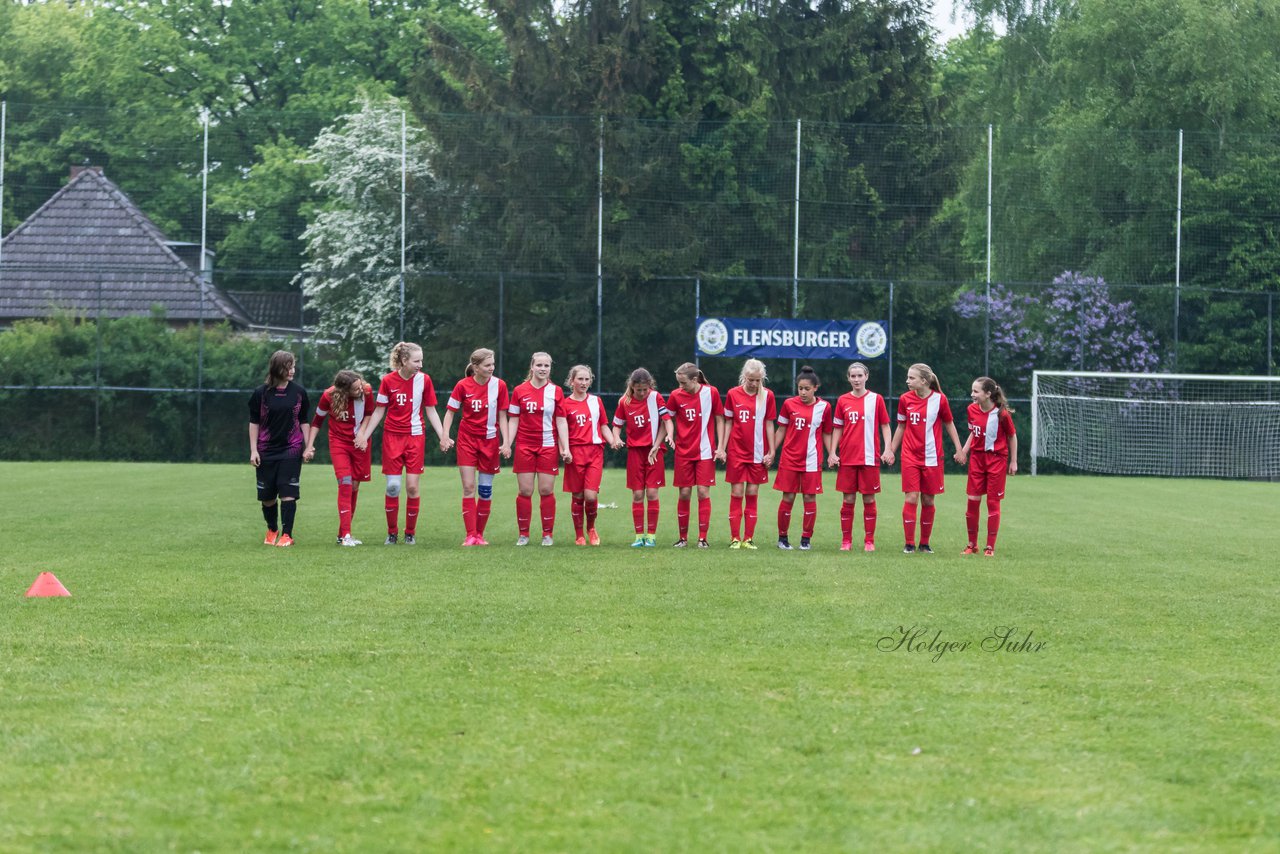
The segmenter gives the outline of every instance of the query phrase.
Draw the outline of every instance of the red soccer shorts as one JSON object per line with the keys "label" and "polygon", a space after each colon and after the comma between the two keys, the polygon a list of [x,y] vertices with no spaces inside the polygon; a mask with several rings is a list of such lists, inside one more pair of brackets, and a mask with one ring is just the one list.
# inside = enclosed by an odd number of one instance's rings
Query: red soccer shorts
{"label": "red soccer shorts", "polygon": [[917,492],[929,495],[936,495],[943,494],[945,489],[943,465],[939,464],[935,466],[928,466],[903,463],[902,468],[902,492],[907,493]]}
{"label": "red soccer shorts", "polygon": [[455,446],[458,467],[474,467],[478,473],[497,474],[500,470],[499,448],[501,443],[497,437],[489,439],[475,437],[470,434],[460,431]]}
{"label": "red soccer shorts", "polygon": [[1005,493],[1008,464],[1007,455],[975,450],[970,457],[967,487],[967,494],[975,496],[985,495],[996,500],[1002,499]]}
{"label": "red soccer shorts", "polygon": [[352,445],[335,443],[331,442],[329,446],[330,454],[336,478],[340,480],[345,477],[350,477],[355,482],[367,482],[371,480],[371,448],[367,446],[364,451],[356,450]]}
{"label": "red soccer shorts", "polygon": [[700,486],[715,486],[715,465],[714,460],[681,459],[677,456],[674,462],[674,474],[673,483],[677,488]]}
{"label": "red soccer shorts", "polygon": [[409,434],[388,432],[384,430],[382,438],[382,473],[388,475],[398,475],[402,472],[418,475],[424,472],[425,435],[414,436]]}
{"label": "red soccer shorts", "polygon": [[556,446],[542,447],[544,446],[530,447],[517,444],[513,456],[513,472],[518,473],[535,473],[555,475],[559,473],[559,451]]}
{"label": "red soccer shorts", "polygon": [[664,450],[660,447],[654,463],[648,463],[648,455],[651,448],[645,447],[628,448],[626,485],[628,489],[634,490],[661,487],[666,485],[664,458]]}
{"label": "red soccer shorts", "polygon": [[787,469],[778,469],[772,489],[785,493],[797,493],[807,495],[821,494],[823,492],[822,475],[821,471],[805,472]]}
{"label": "red soccer shorts", "polygon": [[726,462],[726,472],[725,481],[730,484],[741,483],[763,484],[768,482],[768,468],[762,463],[744,462],[728,458]]}
{"label": "red soccer shorts", "polygon": [[880,470],[878,466],[870,465],[854,465],[846,466],[842,465],[838,469],[836,487],[837,491],[843,494],[851,494],[856,493],[866,495],[881,492]]}
{"label": "red soccer shorts", "polygon": [[570,450],[573,461],[564,465],[563,492],[580,493],[586,491],[598,492],[601,484],[603,464],[603,445],[591,444],[593,445],[571,445]]}

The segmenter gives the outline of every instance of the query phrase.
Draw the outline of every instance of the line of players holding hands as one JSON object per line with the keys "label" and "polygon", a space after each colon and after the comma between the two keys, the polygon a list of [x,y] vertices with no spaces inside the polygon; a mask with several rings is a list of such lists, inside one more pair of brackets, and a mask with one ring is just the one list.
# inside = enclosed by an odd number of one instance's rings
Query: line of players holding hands
{"label": "line of players holding hands", "polygon": [[[697,491],[697,548],[707,548],[716,462],[722,462],[731,491],[729,511],[730,549],[755,549],[758,492],[776,461],[773,488],[783,494],[777,510],[778,549],[791,550],[789,534],[796,496],[802,497],[800,550],[811,548],[824,465],[838,469],[836,488],[841,494],[841,551],[853,549],[856,497],[863,496],[863,550],[874,551],[881,464],[902,462],[904,553],[929,553],[936,497],[944,491],[942,432],[950,437],[958,464],[969,463],[966,554],[993,556],[1007,474],[1017,473],[1017,437],[1003,391],[988,377],[972,382],[967,440],[961,445],[947,400],[928,365],[911,365],[892,431],[883,396],[865,388],[870,371],[859,361],[847,367],[849,390],[833,404],[818,398],[819,379],[811,367],[803,367],[796,377],[796,395],[777,406],[761,361],[748,359],[725,399],[690,362],[676,369],[677,388],[664,398],[647,369],[633,370],[611,420],[600,398],[589,391],[594,379],[590,367],[578,364],[569,371],[564,390],[550,380],[552,361],[548,353],[533,353],[526,380],[511,390],[495,374],[494,352],[479,348],[451,393],[441,422],[432,379],[422,371],[422,347],[401,341],[393,349],[377,393],[354,371],[340,371],[322,395],[309,424],[297,415],[307,411],[306,394],[293,380],[292,354],[283,383],[274,356],[266,385],[256,390],[250,405],[250,442],[270,545],[289,545],[301,459],[311,460],[320,426],[328,419],[330,452],[338,482],[339,546],[357,546],[350,532],[360,483],[371,479],[371,435],[382,424],[382,471],[386,478],[387,545],[414,544],[425,451],[425,425],[431,425],[443,453],[454,449],[461,480],[464,546],[483,546],[500,460],[511,460],[517,479],[517,547],[529,544],[536,491],[544,547],[552,545],[556,511],[555,480],[563,463],[563,491],[569,493],[576,545],[600,545],[595,525],[605,446],[627,450],[627,487],[631,489],[636,548],[654,547],[660,506],[659,488],[666,485],[665,452],[673,450],[679,536],[675,548],[689,545],[693,493]],[[302,394],[289,402],[296,434],[290,438],[291,451],[306,439],[297,464],[271,472],[263,442],[271,399],[291,387]],[[977,545],[982,497],[988,502],[986,547]],[[284,512],[285,530],[277,531],[275,507],[277,495]],[[402,491],[406,507],[403,535],[398,524]]]}

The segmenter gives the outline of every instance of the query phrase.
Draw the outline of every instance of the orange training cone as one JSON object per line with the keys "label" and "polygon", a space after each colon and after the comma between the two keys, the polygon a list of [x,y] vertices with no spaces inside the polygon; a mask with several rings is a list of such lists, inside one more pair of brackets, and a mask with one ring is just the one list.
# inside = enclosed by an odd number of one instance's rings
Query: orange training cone
{"label": "orange training cone", "polygon": [[71,596],[70,592],[66,589],[53,573],[45,571],[40,573],[26,593],[26,597],[52,597]]}

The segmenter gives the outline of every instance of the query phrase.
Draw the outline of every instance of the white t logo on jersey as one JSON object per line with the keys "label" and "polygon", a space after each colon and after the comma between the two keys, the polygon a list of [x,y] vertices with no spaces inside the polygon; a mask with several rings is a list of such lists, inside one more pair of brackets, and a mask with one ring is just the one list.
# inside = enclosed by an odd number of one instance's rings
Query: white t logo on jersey
{"label": "white t logo on jersey", "polygon": [[807,423],[807,419],[800,417],[796,417],[793,422],[797,430],[805,430]]}
{"label": "white t logo on jersey", "polygon": [[587,416],[583,414],[579,413],[575,415],[575,419],[577,426],[581,427],[587,425]]}
{"label": "white t logo on jersey", "polygon": [[471,404],[473,412],[480,412],[484,407],[485,401],[479,399],[471,400]]}
{"label": "white t logo on jersey", "polygon": [[912,412],[910,415],[910,420],[911,424],[915,425],[920,423],[921,419],[920,414],[916,412]]}
{"label": "white t logo on jersey", "polygon": [[408,397],[404,392],[398,392],[395,396],[397,406],[404,406],[408,399]]}

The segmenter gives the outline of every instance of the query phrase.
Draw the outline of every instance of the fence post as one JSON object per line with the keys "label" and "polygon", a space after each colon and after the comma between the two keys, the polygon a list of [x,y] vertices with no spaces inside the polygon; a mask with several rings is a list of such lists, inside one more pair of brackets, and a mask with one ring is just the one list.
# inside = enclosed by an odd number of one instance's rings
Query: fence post
{"label": "fence post", "polygon": [[[4,185],[5,148],[7,125],[7,100],[2,100],[0,104],[0,238],[3,238]],[[2,265],[0,265],[0,279],[2,279]],[[0,255],[0,261],[2,261],[2,255]]]}
{"label": "fence post", "polygon": [[887,389],[894,389],[893,380],[894,356],[894,304],[895,292],[894,283],[891,279],[889,282],[889,303],[887,323],[888,323],[888,341],[887,345],[888,355],[888,382]]}
{"label": "fence post", "polygon": [[[697,318],[701,315],[700,304],[700,284],[701,286],[700,276],[695,277],[695,327],[697,323]],[[695,347],[695,358],[694,363],[700,368],[700,358]]]}
{"label": "fence post", "polygon": [[[802,122],[798,118],[796,124],[795,164],[794,203],[793,247],[793,270],[792,319],[798,318],[798,265],[800,248],[799,241],[800,217],[801,148]],[[796,360],[792,359],[792,384],[793,388],[797,369]]]}
{"label": "fence post", "polygon": [[1273,346],[1274,300],[1274,293],[1268,293],[1267,298],[1268,307],[1267,314],[1267,351],[1266,355],[1267,367],[1267,376],[1272,375],[1275,363]]}
{"label": "fence post", "polygon": [[399,340],[405,340],[405,300],[406,278],[407,240],[407,123],[406,112],[401,110],[401,165],[400,210],[401,219],[400,238],[399,308],[399,321],[400,335]]}
{"label": "fence post", "polygon": [[604,372],[603,359],[603,292],[602,269],[603,234],[603,196],[604,152],[603,141],[604,119],[601,115],[598,120],[598,183],[597,206],[597,267],[596,290],[597,333],[596,385],[597,394],[602,390],[602,377]]}
{"label": "fence post", "polygon": [[197,373],[195,419],[195,459],[199,462],[202,458],[203,420],[203,377],[205,292],[210,280],[206,265],[207,241],[209,112],[206,108],[202,113],[202,185],[201,226],[199,272],[199,298]]}
{"label": "fence post", "polygon": [[984,328],[984,374],[990,376],[989,358],[990,354],[991,275],[992,267],[991,247],[992,243],[993,205],[993,125],[989,124],[987,130],[987,185],[986,262]]}
{"label": "fence post", "polygon": [[1183,129],[1178,130],[1178,147],[1175,234],[1175,288],[1173,314],[1173,331],[1174,335],[1173,358],[1173,368],[1177,368],[1180,336],[1180,267],[1181,245],[1182,193],[1183,165]]}
{"label": "fence post", "polygon": [[94,420],[94,444],[95,458],[101,460],[102,456],[101,437],[101,421],[100,414],[102,390],[102,309],[102,276],[99,272],[95,277],[96,303],[95,336],[95,371]]}

